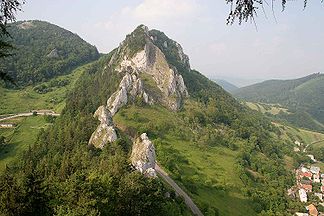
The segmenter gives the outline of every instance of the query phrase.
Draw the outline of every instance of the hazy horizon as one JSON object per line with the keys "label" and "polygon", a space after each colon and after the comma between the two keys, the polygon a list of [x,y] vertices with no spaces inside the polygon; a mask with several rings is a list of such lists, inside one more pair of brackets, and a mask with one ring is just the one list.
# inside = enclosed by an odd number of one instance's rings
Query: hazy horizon
{"label": "hazy horizon", "polygon": [[319,2],[309,2],[307,8],[303,11],[303,1],[288,2],[286,9],[283,13],[278,2],[275,14],[277,22],[268,9],[266,16],[260,11],[256,20],[257,24],[257,30],[253,23],[235,24],[231,26],[226,25],[226,19],[230,8],[224,1],[216,2],[209,0],[198,1],[194,0],[179,0],[176,4],[170,0],[141,0],[117,2],[100,0],[95,3],[88,1],[75,0],[68,3],[62,0],[53,2],[49,0],[35,0],[27,3],[23,6],[23,12],[18,13],[18,20],[28,20],[33,19],[44,20],[60,26],[76,33],[84,39],[97,47],[100,52],[106,53],[115,48],[138,24],[145,24],[151,29],[157,29],[163,31],[166,35],[180,43],[184,49],[185,53],[189,55],[191,66],[210,78],[224,79],[238,86],[235,80],[242,80],[250,84],[256,81],[261,81],[269,79],[290,79],[305,76],[310,74],[324,71],[324,45],[323,41],[324,31],[319,21],[324,19],[324,5]]}

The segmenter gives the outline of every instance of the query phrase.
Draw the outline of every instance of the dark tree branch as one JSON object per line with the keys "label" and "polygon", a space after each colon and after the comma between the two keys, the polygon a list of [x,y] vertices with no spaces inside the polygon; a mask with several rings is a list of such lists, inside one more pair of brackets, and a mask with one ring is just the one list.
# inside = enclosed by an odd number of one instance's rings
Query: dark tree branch
{"label": "dark tree branch", "polygon": [[[265,0],[225,0],[227,4],[230,4],[230,11],[227,20],[227,24],[232,24],[237,20],[239,24],[242,24],[242,22],[246,22],[250,20],[252,20],[252,22],[257,15],[258,8],[261,7],[264,12],[263,4],[264,5],[265,4],[269,5],[269,3]],[[280,0],[281,2],[282,9],[284,12],[287,2],[287,0]],[[271,9],[273,14],[275,14],[274,11],[274,1],[276,0],[271,0]],[[308,0],[304,0],[304,8],[306,8]],[[320,1],[323,2],[323,0]]]}

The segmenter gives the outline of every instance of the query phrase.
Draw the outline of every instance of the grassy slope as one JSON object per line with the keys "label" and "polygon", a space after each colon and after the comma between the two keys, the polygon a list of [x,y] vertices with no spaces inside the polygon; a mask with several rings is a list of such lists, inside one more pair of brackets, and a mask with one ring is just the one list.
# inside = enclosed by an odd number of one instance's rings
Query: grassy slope
{"label": "grassy slope", "polygon": [[[233,151],[227,148],[219,147],[201,147],[187,139],[178,135],[173,129],[181,130],[183,134],[188,134],[192,133],[180,116],[186,116],[184,112],[176,113],[172,113],[165,109],[160,107],[144,107],[128,106],[127,108],[120,111],[114,118],[117,127],[126,130],[138,129],[144,132],[147,128],[143,128],[143,124],[148,123],[148,127],[172,128],[161,137],[161,134],[156,135],[148,133],[156,147],[158,161],[171,175],[175,181],[185,189],[193,198],[201,208],[208,206],[219,209],[220,215],[255,215],[250,205],[250,201],[243,194],[241,190],[243,184],[240,179],[235,164],[238,151]],[[170,167],[167,163],[168,159],[175,164],[176,168],[171,170],[166,168]],[[153,124],[148,122],[155,122]]]}
{"label": "grassy slope", "polygon": [[273,115],[276,115],[281,111],[289,114],[288,109],[281,107],[278,105],[266,104],[262,103],[248,102],[242,102],[246,105],[253,110],[259,111],[260,112],[264,114],[267,113],[269,113]]}
{"label": "grassy slope", "polygon": [[[281,124],[277,123],[274,124],[278,125],[281,129],[281,130],[283,133],[283,138],[293,141],[293,142],[296,140],[300,142],[302,142],[307,145],[317,141],[324,140],[324,134],[308,130],[292,127],[285,125],[285,126]],[[295,140],[292,140],[292,139],[288,137],[294,137]]]}
{"label": "grassy slope", "polygon": [[26,117],[22,118],[16,120],[17,126],[16,128],[0,128],[0,135],[5,136],[9,145],[0,151],[0,172],[4,169],[7,164],[15,160],[15,158],[25,150],[29,147],[28,146],[34,143],[41,128],[46,128],[48,124],[46,122],[44,116],[34,116],[30,117]]}
{"label": "grassy slope", "polygon": [[[28,86],[22,89],[17,90],[7,89],[0,87],[0,114],[8,114],[13,113],[26,112],[35,109],[51,109],[57,112],[61,112],[65,105],[66,94],[72,89],[76,81],[80,76],[87,66],[87,65],[78,68],[74,70],[71,74],[58,77],[54,79],[65,80],[70,80],[70,83],[66,86],[54,88],[54,90],[50,92],[43,94],[38,93],[33,90],[34,86]],[[45,84],[51,81],[43,83]]]}
{"label": "grassy slope", "polygon": [[[61,112],[65,105],[65,101],[67,94],[74,86],[76,82],[88,65],[84,65],[74,70],[71,74],[62,76],[53,79],[65,80],[67,79],[71,81],[68,85],[61,87],[55,87],[53,91],[43,94],[38,93],[33,90],[34,86],[29,86],[19,90],[5,89],[0,87],[0,101],[2,102],[0,105],[0,114],[16,113],[29,111],[33,109],[51,109],[57,112]],[[47,125],[43,116],[39,116],[35,117],[30,117],[13,119],[7,122],[18,124],[16,128],[0,128],[0,135],[5,136],[8,141],[9,139],[9,145],[0,152],[0,173],[5,167],[5,165],[15,160],[15,158],[35,142],[39,131],[41,128],[45,128]],[[52,98],[56,100],[56,104],[51,102]]]}

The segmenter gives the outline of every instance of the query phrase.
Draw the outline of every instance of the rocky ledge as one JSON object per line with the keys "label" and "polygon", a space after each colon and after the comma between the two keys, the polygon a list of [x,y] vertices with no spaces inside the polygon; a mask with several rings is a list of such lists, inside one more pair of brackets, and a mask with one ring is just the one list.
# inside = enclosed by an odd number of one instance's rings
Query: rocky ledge
{"label": "rocky ledge", "polygon": [[155,164],[156,158],[155,149],[153,144],[149,139],[146,133],[144,133],[138,138],[137,138],[133,144],[131,156],[131,162],[135,169],[139,171],[143,174],[150,177],[156,177]]}
{"label": "rocky ledge", "polygon": [[113,123],[112,116],[109,110],[104,106],[100,106],[96,111],[94,114],[94,117],[97,117],[100,122],[100,124],[94,132],[91,137],[89,141],[89,145],[93,145],[97,148],[101,148],[101,149],[108,143],[114,142],[117,138],[117,134]]}

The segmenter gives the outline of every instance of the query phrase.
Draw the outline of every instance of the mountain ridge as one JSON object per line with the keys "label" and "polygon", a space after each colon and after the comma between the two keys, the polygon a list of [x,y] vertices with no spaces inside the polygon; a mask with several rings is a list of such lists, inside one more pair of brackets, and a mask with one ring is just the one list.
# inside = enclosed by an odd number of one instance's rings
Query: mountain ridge
{"label": "mountain ridge", "polygon": [[[316,73],[308,76],[290,80],[271,80],[238,89],[239,90],[234,91],[234,96],[238,98],[253,102],[258,102],[272,104],[278,103],[285,107],[289,108],[291,112],[297,114],[291,115],[281,113],[281,118],[282,118],[301,127],[305,127],[311,129],[320,130],[324,131],[324,128],[320,125],[324,123],[323,97],[324,93],[324,74]],[[315,121],[306,116],[309,115],[316,120]],[[297,116],[303,116],[304,120],[301,119]],[[308,124],[303,124],[303,122],[307,120]],[[317,120],[320,124],[316,124]]]}
{"label": "mountain ridge", "polygon": [[58,26],[45,21],[33,20],[29,20],[25,21],[18,21],[9,25],[8,30],[11,36],[6,39],[13,45],[13,55],[10,56],[1,60],[1,64],[0,68],[15,80],[18,86],[22,86],[31,85],[45,81],[58,76],[70,73],[74,68],[95,60],[99,59],[99,53],[95,46],[92,46],[76,34]]}

